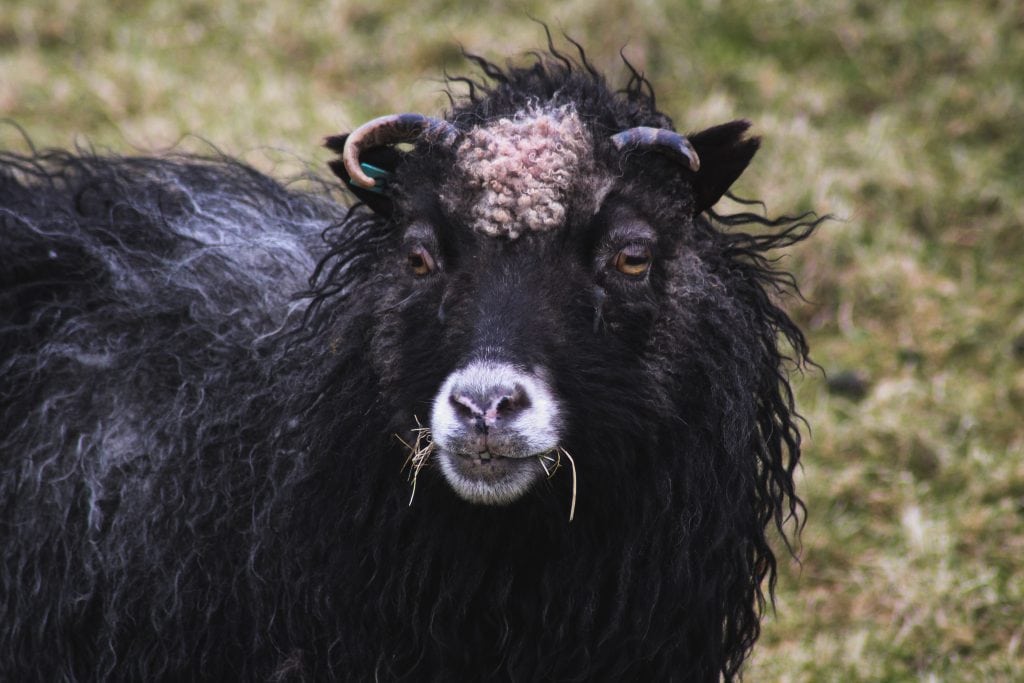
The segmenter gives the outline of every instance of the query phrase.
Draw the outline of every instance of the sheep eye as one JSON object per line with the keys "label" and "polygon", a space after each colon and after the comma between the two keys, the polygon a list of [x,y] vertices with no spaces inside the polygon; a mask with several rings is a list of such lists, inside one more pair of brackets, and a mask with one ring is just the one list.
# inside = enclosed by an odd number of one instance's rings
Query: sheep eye
{"label": "sheep eye", "polygon": [[417,246],[410,251],[406,258],[407,265],[413,274],[417,276],[424,276],[429,274],[435,270],[435,262],[427,250],[421,246]]}
{"label": "sheep eye", "polygon": [[640,243],[628,245],[619,251],[612,259],[612,264],[620,273],[633,277],[639,277],[647,274],[652,262],[652,251],[649,245]]}

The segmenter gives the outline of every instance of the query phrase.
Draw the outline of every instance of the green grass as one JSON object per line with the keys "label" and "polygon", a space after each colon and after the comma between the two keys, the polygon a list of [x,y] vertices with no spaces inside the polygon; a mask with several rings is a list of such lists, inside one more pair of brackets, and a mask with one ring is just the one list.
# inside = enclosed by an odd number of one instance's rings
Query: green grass
{"label": "green grass", "polygon": [[[1024,10],[1017,0],[900,2],[873,0],[738,2],[728,0],[566,1],[555,11],[535,0],[504,10],[495,3],[428,0],[402,12],[398,2],[206,2],[7,0],[0,8],[0,115],[19,123],[38,147],[88,144],[120,152],[165,150],[190,133],[281,173],[305,159],[322,164],[321,138],[393,110],[435,112],[446,106],[439,75],[464,69],[458,43],[499,61],[543,44],[543,33],[529,14],[564,29],[587,46],[595,65],[620,78],[619,48],[654,81],[660,104],[687,131],[737,117],[751,118],[766,144],[737,188],[742,195],[766,198],[773,213],[813,209],[839,216],[782,261],[795,272],[808,301],[786,304],[809,333],[814,357],[831,376],[851,372],[865,382],[861,395],[839,392],[817,371],[798,379],[798,399],[811,427],[800,486],[810,508],[800,564],[784,563],[776,614],[768,619],[746,677],[751,681],[1020,680],[1024,677],[1024,68]],[[0,126],[0,147],[25,148],[13,126]]]}

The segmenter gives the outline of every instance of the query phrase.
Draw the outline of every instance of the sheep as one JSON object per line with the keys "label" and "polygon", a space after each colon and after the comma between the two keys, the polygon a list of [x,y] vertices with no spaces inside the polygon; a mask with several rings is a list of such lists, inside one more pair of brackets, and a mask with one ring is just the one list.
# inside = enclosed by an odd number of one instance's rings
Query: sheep
{"label": "sheep", "polygon": [[[224,156],[123,157],[53,151],[0,158],[0,680],[343,680],[708,681],[737,678],[756,638],[777,576],[771,533],[793,544],[804,513],[793,483],[802,440],[787,372],[807,361],[806,338],[776,301],[793,283],[766,255],[807,237],[819,218],[716,214],[712,208],[748,165],[760,143],[739,120],[684,137],[657,108],[651,85],[638,71],[616,92],[582,55],[572,59],[553,48],[529,64],[501,66],[474,56],[483,76],[452,80],[469,86],[444,119],[408,113],[385,116],[325,142],[339,156],[330,167],[359,201],[347,209],[326,180],[283,184]],[[780,228],[746,233],[747,224]]]}

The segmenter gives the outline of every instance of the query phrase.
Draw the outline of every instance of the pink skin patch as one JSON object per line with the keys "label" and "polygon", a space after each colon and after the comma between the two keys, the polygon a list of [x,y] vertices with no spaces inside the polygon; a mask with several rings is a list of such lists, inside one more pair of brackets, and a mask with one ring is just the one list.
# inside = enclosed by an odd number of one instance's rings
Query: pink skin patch
{"label": "pink skin patch", "polygon": [[526,231],[547,231],[563,226],[567,213],[567,200],[578,179],[590,176],[594,165],[591,136],[571,106],[557,108],[524,110],[512,118],[502,118],[469,131],[457,149],[457,164],[466,175],[469,187],[475,191],[475,199],[469,210],[473,228],[484,234],[514,239]]}

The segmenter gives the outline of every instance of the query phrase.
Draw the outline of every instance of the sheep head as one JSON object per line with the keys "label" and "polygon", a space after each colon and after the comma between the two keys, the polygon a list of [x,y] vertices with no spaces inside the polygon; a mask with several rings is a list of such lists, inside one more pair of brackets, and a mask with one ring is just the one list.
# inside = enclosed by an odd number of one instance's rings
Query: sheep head
{"label": "sheep head", "polygon": [[[428,402],[435,461],[454,492],[473,503],[508,504],[547,479],[559,453],[578,451],[581,471],[596,465],[604,445],[617,452],[650,450],[650,436],[676,420],[711,382],[699,331],[706,321],[694,302],[710,296],[707,287],[729,288],[714,262],[708,224],[700,216],[726,192],[755,154],[759,140],[745,137],[749,123],[737,120],[687,137],[674,131],[663,115],[634,108],[626,114],[598,79],[591,96],[567,96],[559,89],[528,84],[519,92],[498,91],[456,109],[446,121],[409,113],[380,117],[349,134],[328,138],[327,146],[342,155],[331,167],[381,220],[381,230],[393,235],[391,260],[380,274],[393,280],[393,296],[376,308],[375,354],[385,387],[403,387],[393,402],[410,413]],[[387,181],[367,177],[366,163]],[[748,432],[756,432],[756,415],[750,414]]]}

